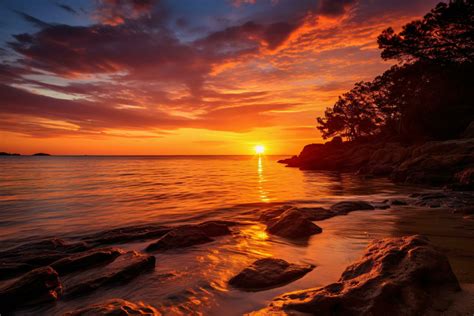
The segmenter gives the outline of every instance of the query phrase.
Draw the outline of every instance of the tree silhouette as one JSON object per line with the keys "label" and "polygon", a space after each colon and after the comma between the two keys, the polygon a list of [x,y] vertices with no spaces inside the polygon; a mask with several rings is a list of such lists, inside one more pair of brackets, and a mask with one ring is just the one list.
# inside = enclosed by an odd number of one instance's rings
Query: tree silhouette
{"label": "tree silhouette", "polygon": [[400,33],[396,34],[392,28],[385,29],[378,38],[379,47],[382,51],[381,55],[384,60],[395,59],[401,62],[432,61],[439,63],[451,63],[474,62],[474,1],[470,0],[454,0],[447,3],[440,3],[429,13],[421,20],[414,21],[405,25]]}
{"label": "tree silhouette", "polygon": [[446,139],[456,137],[474,120],[474,84],[472,77],[474,70],[474,0],[454,0],[446,4],[441,2],[421,20],[409,22],[398,35],[389,27],[377,38],[384,59],[394,59],[399,61],[399,65],[395,65],[371,82],[357,82],[353,89],[339,97],[333,107],[326,109],[324,116],[316,119],[323,138],[340,136],[348,140],[355,140],[362,137],[374,135],[392,137],[413,141],[431,139]]}

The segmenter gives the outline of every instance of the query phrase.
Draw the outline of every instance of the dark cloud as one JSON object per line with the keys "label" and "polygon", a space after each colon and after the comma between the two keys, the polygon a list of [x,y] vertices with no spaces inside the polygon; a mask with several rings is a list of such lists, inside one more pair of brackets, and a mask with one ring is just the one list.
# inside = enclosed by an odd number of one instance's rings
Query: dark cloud
{"label": "dark cloud", "polygon": [[78,11],[77,11],[71,7],[65,4],[60,3],[56,3],[57,6],[67,12],[75,15],[79,14]]}
{"label": "dark cloud", "polygon": [[355,4],[358,0],[321,0],[319,7],[318,13],[329,16],[338,16],[344,14],[347,9]]}
{"label": "dark cloud", "polygon": [[99,0],[97,9],[94,14],[95,18],[97,18],[100,22],[111,25],[117,25],[123,23],[128,19],[133,19],[149,13],[152,11],[153,7],[158,1],[156,0]]}

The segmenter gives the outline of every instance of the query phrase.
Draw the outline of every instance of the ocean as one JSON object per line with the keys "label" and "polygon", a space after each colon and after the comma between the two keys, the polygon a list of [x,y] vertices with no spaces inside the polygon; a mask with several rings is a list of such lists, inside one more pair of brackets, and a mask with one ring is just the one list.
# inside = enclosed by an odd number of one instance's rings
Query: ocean
{"label": "ocean", "polygon": [[[256,215],[262,209],[285,204],[326,207],[343,200],[365,200],[371,202],[380,202],[389,198],[404,198],[413,192],[427,189],[396,185],[385,179],[371,179],[349,174],[330,172],[303,171],[277,164],[278,156],[61,156],[39,157],[15,157],[0,157],[0,249],[48,237],[73,238],[87,233],[134,224],[155,223],[166,225],[178,225],[216,219],[234,220],[245,224],[233,228],[233,235],[219,238],[214,242],[185,249],[156,254],[157,263],[154,272],[142,275],[125,285],[100,289],[92,294],[76,299],[28,309],[19,314],[34,315],[60,315],[67,311],[112,298],[120,298],[154,305],[168,315],[239,315],[262,308],[275,296],[293,290],[325,285],[337,281],[344,268],[359,257],[368,243],[375,238],[424,233],[444,248],[454,250],[448,253],[451,263],[461,282],[473,282],[474,277],[468,268],[474,260],[461,254],[472,252],[471,233],[473,227],[459,227],[459,219],[449,213],[430,210],[420,212],[405,206],[386,210],[360,211],[317,222],[324,232],[311,237],[307,242],[297,243],[267,234],[264,225],[256,220]],[[278,257],[290,262],[314,264],[316,268],[301,279],[284,286],[259,292],[243,292],[229,287],[227,280],[255,260],[263,257]],[[116,245],[127,250],[143,251],[150,240]]]}

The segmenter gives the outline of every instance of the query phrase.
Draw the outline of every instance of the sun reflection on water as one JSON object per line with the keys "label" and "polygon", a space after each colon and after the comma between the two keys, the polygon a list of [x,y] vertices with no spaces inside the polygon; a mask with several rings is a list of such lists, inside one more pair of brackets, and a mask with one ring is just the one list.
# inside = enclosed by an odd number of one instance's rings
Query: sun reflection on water
{"label": "sun reflection on water", "polygon": [[263,167],[263,160],[262,156],[259,156],[258,159],[258,169],[257,167],[258,175],[259,195],[261,201],[264,202],[270,202],[270,200],[267,194],[269,193],[265,190],[263,185],[265,181],[265,178],[263,172],[264,172]]}

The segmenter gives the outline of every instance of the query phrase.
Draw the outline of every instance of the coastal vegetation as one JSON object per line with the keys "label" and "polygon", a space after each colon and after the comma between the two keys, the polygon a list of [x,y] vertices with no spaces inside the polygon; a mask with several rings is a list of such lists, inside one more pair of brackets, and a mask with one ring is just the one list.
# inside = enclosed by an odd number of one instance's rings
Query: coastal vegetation
{"label": "coastal vegetation", "polygon": [[381,57],[385,60],[395,60],[396,64],[372,81],[358,81],[351,90],[340,96],[332,108],[327,108],[323,116],[317,118],[318,127],[324,139],[337,136],[350,141],[376,136],[383,139],[393,139],[410,143],[429,140],[445,140],[459,137],[474,119],[474,112],[472,102],[474,95],[472,76],[474,72],[474,2],[467,0],[455,0],[448,3],[440,3],[421,19],[406,24],[401,32],[397,33],[391,28],[384,30],[378,38],[378,45],[381,50]]}

